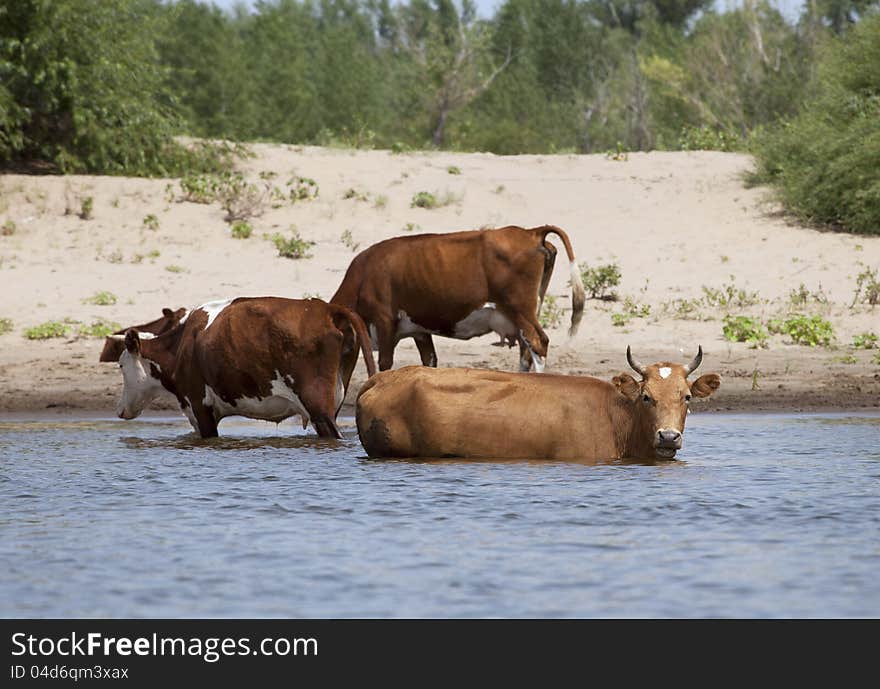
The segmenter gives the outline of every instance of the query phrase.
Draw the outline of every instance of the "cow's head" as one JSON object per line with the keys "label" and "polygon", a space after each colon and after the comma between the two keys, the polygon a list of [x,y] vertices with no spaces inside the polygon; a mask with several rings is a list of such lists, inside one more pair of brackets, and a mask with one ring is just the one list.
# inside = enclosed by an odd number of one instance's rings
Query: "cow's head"
{"label": "cow's head", "polygon": [[163,389],[160,379],[159,366],[143,356],[141,352],[141,342],[138,331],[134,329],[129,329],[124,336],[124,349],[119,358],[119,364],[123,377],[123,389],[122,396],[117,406],[117,415],[124,419],[133,419],[139,416],[145,407],[157,397]]}
{"label": "cow's head", "polygon": [[637,381],[626,372],[612,379],[619,392],[629,399],[636,409],[636,423],[640,425],[636,430],[645,444],[649,444],[658,458],[671,460],[682,446],[682,439],[689,403],[692,397],[707,397],[720,387],[720,377],[715,373],[706,374],[691,382],[686,378],[698,368],[702,359],[702,347],[689,365],[681,365],[668,362],[644,365],[633,357],[628,346],[627,359],[632,369],[641,375],[641,381]]}
{"label": "cow's head", "polygon": [[187,308],[181,308],[174,310],[163,308],[161,317],[151,322],[133,326],[117,331],[105,338],[105,343],[99,358],[100,362],[118,361],[125,348],[124,341],[125,332],[130,329],[136,329],[143,336],[150,334],[159,335],[175,327],[187,313]]}

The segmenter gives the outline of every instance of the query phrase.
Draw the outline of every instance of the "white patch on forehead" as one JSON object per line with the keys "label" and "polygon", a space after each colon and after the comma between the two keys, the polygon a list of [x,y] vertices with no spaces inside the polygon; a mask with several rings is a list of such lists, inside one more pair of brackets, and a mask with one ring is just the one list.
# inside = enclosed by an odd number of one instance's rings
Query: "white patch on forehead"
{"label": "white patch on forehead", "polygon": [[207,330],[216,318],[235,298],[230,298],[223,300],[219,300],[203,304],[193,311],[201,309],[206,312],[208,319],[204,329]]}
{"label": "white patch on forehead", "polygon": [[664,379],[668,378],[671,374],[671,368],[669,367],[662,367],[660,368],[659,369],[659,373],[660,377]]}

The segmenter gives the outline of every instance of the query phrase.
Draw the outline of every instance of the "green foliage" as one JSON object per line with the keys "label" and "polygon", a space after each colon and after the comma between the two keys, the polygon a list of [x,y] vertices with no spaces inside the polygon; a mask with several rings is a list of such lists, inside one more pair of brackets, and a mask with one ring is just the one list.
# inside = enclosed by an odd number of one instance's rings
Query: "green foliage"
{"label": "green foliage", "polygon": [[773,319],[767,324],[771,333],[788,335],[795,344],[807,345],[812,347],[819,346],[830,346],[835,338],[833,327],[830,322],[819,316],[808,316],[800,314],[796,314],[784,319]]}
{"label": "green foliage", "polygon": [[344,200],[348,200],[352,199],[356,201],[365,202],[369,201],[369,194],[365,192],[360,191],[354,188],[349,188],[344,192],[342,197]]}
{"label": "green foliage", "polygon": [[117,304],[117,299],[116,295],[108,291],[99,291],[90,297],[83,299],[82,303],[102,306],[113,305]]}
{"label": "green foliage", "polygon": [[344,246],[345,246],[353,252],[356,251],[360,244],[359,242],[354,241],[353,235],[350,229],[345,229],[341,235],[341,240]]}
{"label": "green foliage", "polygon": [[311,257],[307,250],[316,244],[315,242],[302,239],[298,231],[293,228],[291,237],[285,237],[279,233],[275,233],[269,237],[274,244],[278,251],[278,256],[292,259],[302,259]]}
{"label": "green foliage", "polygon": [[232,224],[230,232],[233,239],[246,239],[250,237],[253,231],[251,225],[244,221],[237,221]]}
{"label": "green foliage", "polygon": [[13,235],[16,231],[17,227],[16,223],[12,219],[7,219],[0,227],[0,236],[9,236]]}
{"label": "green foliage", "polygon": [[842,37],[830,42],[820,59],[818,75],[810,87],[814,95],[798,115],[768,129],[756,142],[757,170],[751,181],[773,184],[786,208],[805,220],[831,225],[850,232],[880,234],[880,167],[877,163],[880,146],[880,13],[865,17]]}
{"label": "green foliage", "polygon": [[176,273],[174,274],[188,272],[187,268],[174,264],[170,264],[165,266],[165,269],[167,272]]}
{"label": "green foliage", "polygon": [[613,301],[618,298],[613,289],[618,286],[622,277],[619,265],[614,263],[599,265],[594,268],[589,267],[585,262],[580,264],[581,277],[584,288],[590,298]]}
{"label": "green foliage", "polygon": [[403,231],[407,232],[411,232],[423,229],[418,224],[411,222],[407,222],[403,228]]}
{"label": "green foliage", "polygon": [[878,335],[870,331],[867,331],[862,333],[854,335],[852,345],[855,349],[874,349],[878,348]]}
{"label": "green foliage", "polygon": [[447,173],[451,175],[461,175],[461,170],[459,167],[455,166],[451,166],[447,167]]}
{"label": "green foliage", "polygon": [[89,324],[79,324],[78,331],[79,336],[95,338],[104,338],[121,329],[120,324],[103,319],[99,319]]}
{"label": "green foliage", "polygon": [[411,207],[416,207],[428,209],[432,209],[438,207],[439,203],[435,195],[429,192],[421,191],[414,195],[411,201]]}
{"label": "green foliage", "polygon": [[822,289],[821,285],[814,291],[810,291],[802,282],[797,289],[792,289],[789,293],[789,301],[791,305],[797,307],[804,306],[811,302],[822,304],[827,304],[829,300],[827,296]]}
{"label": "green foliage", "polygon": [[148,229],[156,232],[159,228],[159,222],[158,217],[154,214],[149,214],[145,216],[142,222],[143,226]]}
{"label": "green foliage", "polygon": [[313,179],[294,175],[287,183],[289,188],[288,196],[291,202],[312,200],[318,197],[319,193],[319,187],[316,181]]}
{"label": "green foliage", "polygon": [[759,319],[746,316],[735,316],[727,314],[723,321],[723,335],[726,340],[733,342],[747,342],[751,348],[763,348],[767,346],[768,331],[762,324]]}
{"label": "green foliage", "polygon": [[53,321],[48,321],[38,325],[24,330],[24,335],[27,339],[34,340],[39,340],[68,337],[72,331],[71,324],[67,322]]}
{"label": "green foliage", "polygon": [[634,301],[631,297],[627,296],[624,300],[621,306],[622,310],[611,315],[612,324],[615,326],[622,326],[626,325],[632,320],[636,318],[647,318],[650,314],[650,306],[646,304],[641,304]]}
{"label": "green foliage", "polygon": [[742,142],[734,135],[706,125],[684,125],[681,130],[678,142],[678,149],[686,151],[708,150],[727,151],[736,151],[742,147]]}
{"label": "green foliage", "polygon": [[81,208],[78,214],[79,217],[84,220],[88,220],[92,218],[93,214],[94,202],[92,196],[87,196],[81,199]]}
{"label": "green foliage", "polygon": [[741,308],[755,305],[761,303],[761,298],[757,292],[752,292],[736,287],[733,276],[731,276],[731,282],[722,284],[721,288],[715,288],[702,286],[703,295],[703,299],[706,305],[713,308],[720,308],[725,309],[733,307]]}
{"label": "green foliage", "polygon": [[880,280],[876,269],[867,267],[857,276],[856,287],[851,307],[860,302],[869,304],[872,308],[880,302]]}
{"label": "green foliage", "polygon": [[562,321],[564,313],[563,308],[559,305],[556,296],[549,295],[545,295],[539,318],[539,322],[542,328],[548,329],[558,327]]}
{"label": "green foliage", "polygon": [[13,328],[13,321],[8,318],[0,318],[0,335],[3,335],[12,332]]}

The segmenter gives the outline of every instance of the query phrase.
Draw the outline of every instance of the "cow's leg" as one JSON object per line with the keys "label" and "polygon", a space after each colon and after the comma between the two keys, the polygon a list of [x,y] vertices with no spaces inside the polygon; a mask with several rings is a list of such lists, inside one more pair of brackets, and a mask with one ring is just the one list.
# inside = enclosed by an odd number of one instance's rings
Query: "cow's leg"
{"label": "cow's leg", "polygon": [[378,343],[379,356],[378,357],[378,367],[381,372],[392,368],[394,351],[397,342],[396,335],[396,322],[391,319],[383,319],[374,321]]}
{"label": "cow's leg", "polygon": [[521,349],[520,370],[528,370],[528,368],[523,368],[525,356],[524,347],[529,353],[537,373],[543,372],[549,343],[549,338],[538,323],[536,318],[521,314],[518,314],[515,320],[515,324],[519,331]]}
{"label": "cow's leg", "polygon": [[192,401],[192,413],[195,419],[198,431],[202,438],[207,438],[218,437],[218,428],[217,421],[215,417],[213,407],[206,406],[198,399]]}
{"label": "cow's leg", "polygon": [[422,334],[412,335],[420,355],[421,361],[424,366],[433,367],[437,368],[437,357],[431,334]]}

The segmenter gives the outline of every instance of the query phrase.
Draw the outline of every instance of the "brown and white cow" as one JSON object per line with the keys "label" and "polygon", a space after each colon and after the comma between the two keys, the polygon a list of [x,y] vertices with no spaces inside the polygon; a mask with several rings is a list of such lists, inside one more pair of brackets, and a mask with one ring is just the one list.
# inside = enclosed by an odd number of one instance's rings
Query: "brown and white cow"
{"label": "brown and white cow", "polygon": [[277,422],[298,414],[302,419],[304,429],[310,420],[320,437],[342,437],[334,421],[342,404],[360,347],[369,375],[376,373],[367,330],[358,315],[345,308],[316,299],[298,300],[274,297],[238,298],[205,304],[190,311],[175,328],[153,338],[142,340],[135,329],[125,334],[125,350],[118,361],[125,381],[117,413],[123,419],[134,419],[164,388],[173,393],[195,430],[203,437],[216,437],[218,422],[224,417],[237,415]]}
{"label": "brown and white cow", "polygon": [[688,366],[666,362],[645,366],[636,361],[627,348],[628,363],[642,376],[640,382],[624,373],[609,382],[591,377],[540,375],[460,368],[434,369],[412,366],[377,374],[364,385],[357,398],[356,419],[361,442],[370,457],[447,457],[608,460],[625,458],[641,460],[672,459],[681,446],[690,397],[708,397],[721,385],[718,374],[705,374],[691,383],[686,379],[701,363],[702,349]]}
{"label": "brown and white cow", "polygon": [[504,343],[520,343],[520,370],[543,371],[549,339],[538,321],[538,313],[551,276],[557,250],[545,240],[548,234],[557,234],[562,241],[569,260],[572,291],[572,312],[570,335],[575,333],[582,316],[585,297],[573,250],[567,234],[558,227],[547,225],[528,229],[512,226],[496,229],[397,237],[380,242],[366,249],[353,259],[340,286],[331,301],[355,310],[368,325],[379,353],[379,369],[386,370],[392,368],[394,347],[402,338],[413,337],[423,365],[436,367],[438,361],[431,336],[438,335],[459,339],[468,339],[495,331]]}
{"label": "brown and white cow", "polygon": [[176,326],[187,313],[187,308],[180,308],[174,311],[168,308],[162,308],[162,317],[150,322],[119,330],[105,338],[105,343],[99,358],[99,362],[117,362],[124,349],[124,336],[128,329],[135,329],[142,335],[146,334],[155,336],[163,333]]}

